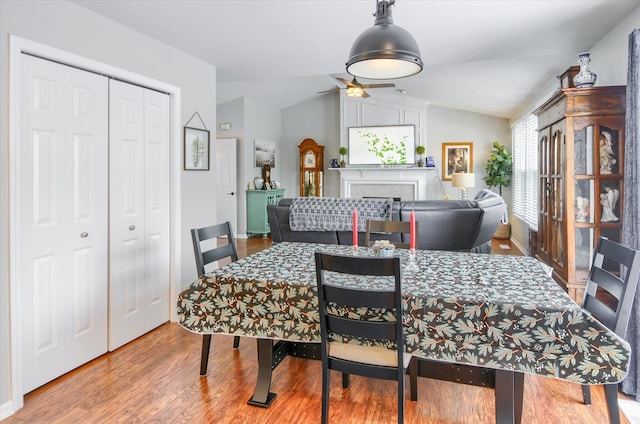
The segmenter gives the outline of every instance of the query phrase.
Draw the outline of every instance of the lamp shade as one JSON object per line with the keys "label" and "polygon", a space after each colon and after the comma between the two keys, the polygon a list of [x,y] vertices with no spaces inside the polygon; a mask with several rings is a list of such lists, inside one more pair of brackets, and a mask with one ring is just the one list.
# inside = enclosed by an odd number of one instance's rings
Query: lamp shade
{"label": "lamp shade", "polygon": [[384,0],[378,2],[374,26],[360,34],[352,46],[349,58],[346,64],[347,72],[355,76],[370,79],[390,79],[406,77],[419,73],[424,68],[417,43],[408,31],[393,24],[390,7],[395,2]]}
{"label": "lamp shade", "polygon": [[453,173],[451,180],[453,187],[459,187],[464,188],[475,187],[475,175],[472,173]]}

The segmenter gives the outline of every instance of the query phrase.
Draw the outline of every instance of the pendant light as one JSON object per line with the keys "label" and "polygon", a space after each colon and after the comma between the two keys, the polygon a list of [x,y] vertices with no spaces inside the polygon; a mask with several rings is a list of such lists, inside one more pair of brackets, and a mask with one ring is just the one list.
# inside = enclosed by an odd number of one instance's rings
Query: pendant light
{"label": "pendant light", "polygon": [[349,74],[359,77],[370,79],[390,79],[406,77],[417,74],[422,70],[423,64],[417,42],[406,30],[393,24],[392,14],[390,7],[395,4],[395,0],[377,0],[374,26],[361,33],[352,46],[349,59],[346,64],[346,69]]}

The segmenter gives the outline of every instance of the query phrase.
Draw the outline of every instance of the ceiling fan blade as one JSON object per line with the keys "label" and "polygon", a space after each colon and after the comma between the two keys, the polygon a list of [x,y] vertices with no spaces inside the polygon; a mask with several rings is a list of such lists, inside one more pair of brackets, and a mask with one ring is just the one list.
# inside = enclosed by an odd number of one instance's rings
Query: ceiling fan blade
{"label": "ceiling fan blade", "polygon": [[341,89],[337,87],[335,88],[328,90],[317,92],[319,94],[324,93],[328,93],[339,92],[340,90]]}
{"label": "ceiling fan blade", "polygon": [[352,83],[353,82],[339,77],[336,77],[337,80],[343,83],[348,87],[351,87],[355,85]]}
{"label": "ceiling fan blade", "polygon": [[380,88],[391,87],[395,87],[395,84],[393,83],[385,83],[383,84],[363,84],[362,87],[365,88]]}
{"label": "ceiling fan blade", "polygon": [[369,97],[368,93],[365,91],[363,91],[363,93],[361,97],[364,98],[365,98]]}

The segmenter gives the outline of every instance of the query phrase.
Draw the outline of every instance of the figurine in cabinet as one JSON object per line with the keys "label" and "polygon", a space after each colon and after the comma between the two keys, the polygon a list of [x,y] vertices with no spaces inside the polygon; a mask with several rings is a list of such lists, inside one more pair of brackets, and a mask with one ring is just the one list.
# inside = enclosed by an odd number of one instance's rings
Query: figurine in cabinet
{"label": "figurine in cabinet", "polygon": [[601,222],[615,222],[619,220],[619,219],[614,213],[619,196],[619,191],[620,190],[608,187],[605,187],[605,192],[600,194],[601,202],[600,202],[603,208]]}
{"label": "figurine in cabinet", "polygon": [[605,131],[601,132],[599,151],[600,149],[600,175],[608,175],[612,174],[613,165],[615,165],[617,161],[614,154],[612,144],[611,134]]}
{"label": "figurine in cabinet", "polygon": [[576,201],[576,222],[587,222],[589,214],[589,199],[586,197],[577,196]]}

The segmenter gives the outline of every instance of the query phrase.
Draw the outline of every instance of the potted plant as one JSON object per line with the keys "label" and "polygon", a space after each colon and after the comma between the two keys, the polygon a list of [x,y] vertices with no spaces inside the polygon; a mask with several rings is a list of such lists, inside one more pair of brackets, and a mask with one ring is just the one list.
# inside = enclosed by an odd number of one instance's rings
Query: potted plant
{"label": "potted plant", "polygon": [[417,163],[418,167],[422,167],[423,165],[423,158],[422,156],[425,152],[426,151],[425,146],[421,145],[418,145],[416,148],[416,152],[419,156]]}
{"label": "potted plant", "polygon": [[343,168],[347,167],[346,166],[346,163],[344,157],[348,152],[348,149],[345,147],[343,146],[339,148],[339,153],[341,157],[340,163],[340,167]]}
{"label": "potted plant", "polygon": [[[500,196],[502,196],[502,187],[509,187],[511,182],[512,166],[512,155],[507,151],[505,146],[501,145],[498,141],[494,141],[493,145],[493,149],[485,167],[487,175],[484,179],[489,188],[498,187]],[[510,238],[510,225],[507,219],[503,218],[499,225],[498,229],[494,235],[495,238],[506,239]]]}

